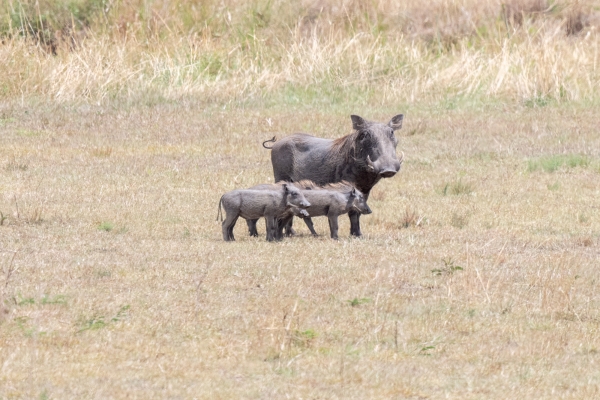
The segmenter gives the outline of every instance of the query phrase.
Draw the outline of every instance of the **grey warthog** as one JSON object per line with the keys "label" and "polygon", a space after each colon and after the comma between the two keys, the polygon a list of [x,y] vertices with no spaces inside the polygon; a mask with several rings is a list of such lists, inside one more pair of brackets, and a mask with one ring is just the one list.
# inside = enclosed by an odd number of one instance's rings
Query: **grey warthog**
{"label": "grey warthog", "polygon": [[271,241],[275,239],[277,235],[277,220],[287,212],[292,207],[303,209],[310,205],[300,190],[293,185],[288,183],[277,185],[278,190],[253,190],[247,189],[235,190],[225,193],[220,199],[217,217],[217,221],[220,215],[223,221],[221,206],[225,209],[226,217],[222,224],[223,239],[226,241],[231,241],[235,240],[233,233],[234,226],[240,216],[246,219],[257,219],[261,217],[265,217],[267,224],[267,230],[266,237],[267,241]]}
{"label": "grey warthog", "polygon": [[[283,236],[283,229],[294,215],[303,218],[312,234],[317,236],[311,219],[306,217],[326,216],[329,218],[330,234],[332,239],[338,239],[338,216],[349,213],[352,209],[363,214],[369,214],[372,212],[367,204],[364,195],[352,185],[347,182],[340,182],[319,187],[311,181],[305,180],[301,180],[292,184],[303,191],[302,192],[311,205],[305,209],[300,209],[292,206],[284,215],[279,218],[278,224],[277,239]],[[256,225],[257,220],[249,219],[247,221],[250,235],[254,236],[258,236]],[[265,184],[255,186],[249,189],[258,190],[272,190],[273,185]]]}
{"label": "grey warthog", "polygon": [[307,212],[310,217],[327,216],[329,221],[330,235],[332,239],[338,239],[338,216],[354,211],[364,214],[369,214],[372,212],[366,202],[364,195],[352,185],[344,181],[339,183],[328,184],[322,187],[314,187],[303,191],[306,198],[311,204],[306,210],[301,210],[293,206],[288,214],[283,217],[278,225],[278,230],[277,235],[281,238],[283,228],[291,219],[293,215],[303,218],[312,234],[317,237],[311,218],[306,217],[301,211]]}
{"label": "grey warthog", "polygon": [[[249,190],[278,190],[279,186],[285,183],[292,184],[299,189],[303,188],[296,183],[282,181],[274,184],[261,184],[250,187]],[[258,237],[258,233],[256,225],[257,225],[258,219],[246,219],[247,224],[250,236]],[[305,210],[304,216],[308,217],[309,215]],[[290,214],[290,211],[288,210],[285,215]]]}
{"label": "grey warthog", "polygon": [[[387,124],[368,121],[356,115],[351,115],[354,133],[334,140],[318,138],[304,133],[297,133],[277,141],[273,138],[262,143],[264,147],[272,150],[271,157],[274,173],[275,181],[286,181],[295,182],[305,179],[313,181],[318,185],[346,181],[355,186],[368,199],[370,191],[380,179],[394,176],[400,169],[403,159],[403,153],[399,160],[396,153],[398,141],[393,132],[401,128],[404,116],[400,114],[393,117]],[[350,231],[353,236],[361,236],[359,218],[361,213],[353,209],[349,214],[351,224]],[[265,146],[267,142],[275,142],[272,147]],[[291,234],[291,222],[289,228]]]}

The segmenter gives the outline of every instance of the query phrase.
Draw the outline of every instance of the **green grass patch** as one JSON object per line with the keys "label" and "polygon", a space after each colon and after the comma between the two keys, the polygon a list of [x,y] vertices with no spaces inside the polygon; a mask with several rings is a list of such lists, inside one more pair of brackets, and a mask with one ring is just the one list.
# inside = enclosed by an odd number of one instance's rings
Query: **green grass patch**
{"label": "green grass patch", "polygon": [[560,183],[557,181],[552,184],[548,184],[547,186],[548,190],[555,191],[559,190],[560,186]]}
{"label": "green grass patch", "polygon": [[18,162],[14,159],[10,161],[5,165],[5,169],[7,172],[16,171],[25,171],[29,168],[28,164]]}
{"label": "green grass patch", "polygon": [[18,296],[18,298],[16,301],[17,305],[21,306],[32,305],[30,304],[35,304],[35,299],[32,297],[28,297],[24,298],[20,296]]}
{"label": "green grass patch", "polygon": [[528,172],[534,172],[540,170],[548,173],[552,173],[558,170],[562,167],[566,167],[570,168],[581,167],[585,168],[589,166],[590,162],[589,158],[583,155],[573,154],[568,155],[558,155],[544,156],[534,159],[528,160]]}
{"label": "green grass patch", "polygon": [[7,14],[0,22],[0,37],[9,37],[16,34],[25,37],[32,38],[45,45],[53,45],[57,39],[57,32],[63,31],[82,30],[90,26],[92,22],[109,10],[108,4],[102,0],[66,0],[54,1],[42,0],[40,1],[10,1],[6,8]]}
{"label": "green grass patch", "polygon": [[0,118],[0,127],[16,121],[16,119],[14,118]]}
{"label": "green grass patch", "polygon": [[93,318],[87,319],[82,322],[82,326],[80,330],[78,330],[78,333],[88,330],[97,330],[105,327],[107,324],[104,320],[104,316],[94,316]]}
{"label": "green grass patch", "polygon": [[5,221],[9,220],[8,219],[8,216],[3,214],[4,213],[0,212],[0,226],[4,225]]}
{"label": "green grass patch", "polygon": [[523,102],[524,106],[528,108],[540,108],[545,107],[553,103],[553,99],[551,97],[547,96],[535,96],[528,99],[527,99]]}
{"label": "green grass patch", "polygon": [[95,315],[90,318],[84,318],[80,320],[80,328],[77,332],[79,333],[90,330],[98,330],[106,327],[109,325],[120,321],[126,317],[130,308],[130,305],[123,305],[116,314],[116,315],[109,319],[107,319],[102,315]]}
{"label": "green grass patch", "polygon": [[312,329],[308,329],[303,331],[295,331],[293,337],[292,337],[294,345],[300,348],[306,348],[310,346],[314,340],[319,335]]}
{"label": "green grass patch", "polygon": [[41,133],[40,131],[24,129],[18,129],[17,131],[17,135],[24,137],[38,137],[42,134]]}
{"label": "green grass patch", "polygon": [[[288,84],[265,97],[262,102],[264,106],[268,108],[285,106],[286,107],[292,106],[305,108],[315,106],[319,108],[324,106],[335,109],[345,109],[349,105],[368,104],[373,95],[373,91],[358,85],[350,85],[347,87],[341,87],[334,81],[330,78],[326,78],[318,85],[300,85]],[[248,101],[255,102],[255,98]]]}
{"label": "green grass patch", "polygon": [[436,268],[431,270],[432,274],[436,276],[451,275],[455,273],[453,272],[459,271],[463,271],[463,267],[460,266],[455,264],[455,261],[451,258],[443,258],[442,261],[444,265],[440,268]]}
{"label": "green grass patch", "polygon": [[109,232],[113,230],[114,228],[114,227],[113,223],[106,221],[104,221],[100,223],[97,228],[102,231]]}
{"label": "green grass patch", "polygon": [[465,182],[461,179],[450,182],[445,183],[442,187],[440,191],[443,196],[452,195],[464,195],[472,193],[473,189],[473,185],[471,183]]}
{"label": "green grass patch", "polygon": [[363,304],[368,303],[372,300],[369,298],[355,298],[351,300],[348,300],[348,303],[353,307],[357,307]]}
{"label": "green grass patch", "polygon": [[[52,296],[47,294],[43,294],[45,295],[40,299],[39,298],[38,304],[45,305],[66,305],[67,299],[65,295],[58,295]],[[21,295],[16,295],[15,301],[18,306],[23,306],[36,304],[36,301],[34,297],[24,297]]]}
{"label": "green grass patch", "polygon": [[42,298],[40,302],[44,305],[48,304],[52,304],[65,305],[67,301],[66,296],[62,295],[50,296],[46,294],[42,297]]}

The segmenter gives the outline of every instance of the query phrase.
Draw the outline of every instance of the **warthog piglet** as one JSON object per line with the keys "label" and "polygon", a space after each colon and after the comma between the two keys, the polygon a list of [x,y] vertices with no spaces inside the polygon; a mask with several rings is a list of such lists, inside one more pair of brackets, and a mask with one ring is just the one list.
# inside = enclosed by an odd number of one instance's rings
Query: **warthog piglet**
{"label": "warthog piglet", "polygon": [[271,241],[275,239],[277,234],[277,220],[289,211],[291,207],[303,209],[311,205],[300,190],[291,184],[284,183],[278,186],[278,190],[253,190],[249,189],[235,190],[226,193],[220,198],[217,220],[221,214],[221,220],[223,220],[221,204],[225,210],[226,216],[222,224],[223,239],[226,241],[231,241],[235,240],[233,233],[234,226],[237,220],[240,216],[245,219],[257,219],[261,217],[265,217],[267,224],[267,232],[266,237],[267,241]]}
{"label": "warthog piglet", "polygon": [[[302,191],[306,198],[311,204],[306,210],[301,210],[295,207],[290,210],[293,215],[303,218],[312,234],[317,235],[311,219],[306,217],[301,211],[309,212],[310,217],[324,216],[328,217],[330,230],[330,235],[332,239],[338,239],[338,217],[353,211],[363,214],[369,214],[372,212],[367,203],[364,195],[357,189],[353,186],[345,182],[330,184],[320,188],[314,188]],[[288,223],[292,216],[289,212],[278,222],[278,237],[282,236],[284,226]]]}

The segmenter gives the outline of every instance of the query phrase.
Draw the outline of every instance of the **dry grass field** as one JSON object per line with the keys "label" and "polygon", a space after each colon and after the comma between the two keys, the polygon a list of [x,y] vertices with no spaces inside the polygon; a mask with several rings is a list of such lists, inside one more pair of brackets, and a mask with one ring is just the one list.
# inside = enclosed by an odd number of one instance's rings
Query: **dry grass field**
{"label": "dry grass field", "polygon": [[[190,2],[126,2],[62,40],[81,21],[41,35],[18,30],[14,21],[55,23],[41,11],[24,18],[29,3],[5,0],[4,38],[0,50],[0,399],[129,398],[498,398],[599,398],[600,390],[600,295],[598,291],[600,249],[600,65],[596,3],[433,1],[428,10],[418,2],[345,2],[344,8],[327,1],[286,7],[284,2],[238,4],[233,0],[195,6]],[[243,220],[237,221],[236,242],[224,243],[216,216],[219,198],[225,191],[273,181],[270,155],[260,142],[304,130],[329,139],[351,133],[350,113],[386,123],[396,113],[405,113],[404,127],[397,135],[406,159],[399,174],[376,185],[368,202],[374,213],[361,218],[363,238],[350,238],[348,218],[340,218],[340,241],[329,240],[326,219],[316,218],[317,239],[296,221],[297,236],[275,243],[265,242],[263,221],[259,223],[260,238],[249,237]]]}

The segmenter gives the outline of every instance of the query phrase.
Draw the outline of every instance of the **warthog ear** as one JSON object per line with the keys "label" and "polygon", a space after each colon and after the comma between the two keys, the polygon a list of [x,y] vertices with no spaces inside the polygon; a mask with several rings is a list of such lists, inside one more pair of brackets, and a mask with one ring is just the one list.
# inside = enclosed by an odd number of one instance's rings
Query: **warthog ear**
{"label": "warthog ear", "polygon": [[357,193],[356,188],[353,188],[351,192],[351,197],[356,197]]}
{"label": "warthog ear", "polygon": [[351,117],[353,125],[353,129],[358,131],[366,127],[367,125],[366,121],[361,117],[357,115],[351,115]]}
{"label": "warthog ear", "polygon": [[388,125],[392,130],[396,130],[401,129],[403,120],[403,114],[399,114],[399,115],[394,116],[390,121]]}

